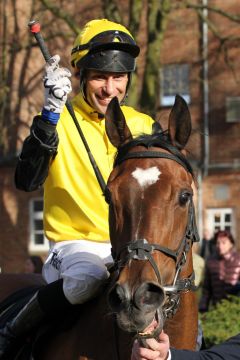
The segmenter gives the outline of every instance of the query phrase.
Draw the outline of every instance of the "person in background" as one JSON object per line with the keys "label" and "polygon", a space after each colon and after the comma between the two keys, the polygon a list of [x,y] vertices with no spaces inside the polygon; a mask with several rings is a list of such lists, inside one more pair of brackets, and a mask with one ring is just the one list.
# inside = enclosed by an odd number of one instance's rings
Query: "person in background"
{"label": "person in background", "polygon": [[239,290],[240,272],[240,253],[236,252],[234,238],[230,232],[226,230],[222,231],[218,231],[215,236],[216,240],[216,254],[211,256],[206,262],[203,286],[202,287],[202,294],[199,305],[199,311],[204,312],[208,310],[210,304],[214,305],[221,300],[227,297],[228,294],[237,295]]}
{"label": "person in background", "polygon": [[[54,313],[63,313],[74,305],[83,303],[96,296],[109,276],[106,264],[112,261],[108,221],[108,207],[76,127],[65,105],[67,95],[71,92],[70,71],[59,66],[60,57],[56,55],[51,58],[47,66],[43,82],[45,93],[44,103],[41,113],[34,117],[29,136],[25,139],[15,172],[15,183],[18,190],[33,191],[44,185],[44,232],[50,243],[50,251],[43,268],[43,275],[47,285],[39,290],[19,314],[0,331],[0,358],[13,346],[16,338],[28,332],[45,318]],[[113,98],[117,98],[131,132],[135,136],[152,133],[153,118],[124,104],[130,86],[132,73],[135,68],[140,49],[129,31],[122,25],[103,19],[97,19],[87,23],[75,40],[71,54],[71,64],[74,69],[74,73],[78,72],[80,80],[80,92],[71,100],[75,115],[93,156],[106,183],[112,169],[117,149],[109,142],[105,127],[105,115],[108,105]]]}
{"label": "person in background", "polygon": [[[193,262],[193,266],[195,277],[195,282],[197,299],[199,300],[199,299],[201,295],[201,289],[203,281],[204,276],[205,262],[205,261],[198,253],[199,246],[197,242],[192,245]],[[198,320],[198,332],[197,339],[196,350],[198,350],[202,347],[203,339],[203,333],[201,323],[199,318]]]}
{"label": "person in background", "polygon": [[40,256],[29,256],[26,260],[24,266],[24,273],[37,273],[41,274],[42,272],[43,262]]}
{"label": "person in background", "polygon": [[208,257],[214,254],[216,250],[215,235],[213,238],[211,234],[211,233],[208,229],[204,229],[202,242],[201,243],[200,255],[205,261],[209,258]]}
{"label": "person in background", "polygon": [[168,335],[163,332],[159,336],[159,340],[152,339],[148,339],[147,341],[149,348],[144,348],[140,346],[137,340],[133,344],[131,360],[240,360],[240,333],[230,338],[221,344],[214,346],[209,349],[199,351],[179,350],[171,348],[170,347],[169,339]]}
{"label": "person in background", "polygon": [[204,274],[205,265],[205,261],[203,257],[199,255],[198,251],[199,247],[198,243],[193,243],[192,249],[193,257],[193,267],[195,275],[195,286],[198,288],[202,285]]}

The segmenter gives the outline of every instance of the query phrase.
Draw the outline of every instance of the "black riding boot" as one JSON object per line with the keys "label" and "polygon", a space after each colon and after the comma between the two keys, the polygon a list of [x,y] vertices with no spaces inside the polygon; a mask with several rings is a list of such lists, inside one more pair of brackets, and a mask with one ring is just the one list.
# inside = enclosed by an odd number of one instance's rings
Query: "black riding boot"
{"label": "black riding boot", "polygon": [[13,320],[7,323],[3,329],[0,329],[0,359],[4,358],[5,355],[7,355],[9,351],[13,349],[15,342],[18,337],[27,333],[43,319],[45,314],[40,307],[37,297],[36,293]]}
{"label": "black riding boot", "polygon": [[56,310],[61,312],[67,310],[72,306],[65,297],[63,290],[63,283],[62,279],[47,285],[40,289],[30,300],[13,320],[7,323],[3,329],[0,329],[0,359],[7,359],[7,355],[13,348],[15,342],[17,338],[21,336],[26,334],[35,327],[39,325],[45,317],[50,317]]}

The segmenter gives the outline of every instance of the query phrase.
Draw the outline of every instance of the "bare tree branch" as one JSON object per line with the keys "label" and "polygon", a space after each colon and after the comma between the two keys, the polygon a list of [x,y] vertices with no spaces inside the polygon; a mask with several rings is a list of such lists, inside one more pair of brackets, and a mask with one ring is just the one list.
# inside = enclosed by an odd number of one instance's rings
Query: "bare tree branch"
{"label": "bare tree branch", "polygon": [[206,9],[211,12],[216,13],[225,17],[234,22],[239,23],[240,23],[240,15],[236,15],[222,10],[221,8],[208,6],[203,6],[186,1],[184,3],[186,8],[194,9],[197,10],[201,10]]}
{"label": "bare tree branch", "polygon": [[60,7],[52,4],[51,1],[45,0],[40,0],[40,1],[44,6],[44,7],[52,12],[56,17],[61,19],[64,20],[71,30],[76,34],[80,33],[80,29],[73,19],[74,18],[65,11],[62,11]]}
{"label": "bare tree branch", "polygon": [[123,18],[119,9],[115,1],[111,0],[102,0],[102,4],[104,16],[105,17],[109,20],[119,23],[124,24]]}
{"label": "bare tree branch", "polygon": [[136,37],[138,33],[139,29],[140,22],[141,16],[141,9],[142,11],[144,1],[136,0],[130,0],[130,9],[129,24],[129,28],[132,34]]}
{"label": "bare tree branch", "polygon": [[168,20],[168,16],[171,10],[171,0],[162,0],[161,2],[157,2],[153,0],[148,1],[148,38],[147,40],[148,48],[146,56],[146,67],[145,71],[144,78],[143,90],[141,98],[141,103],[154,117],[155,115],[157,98],[156,97],[157,92],[158,94],[159,79],[158,75],[159,71],[159,67],[161,46],[163,41],[164,34],[167,27]]}

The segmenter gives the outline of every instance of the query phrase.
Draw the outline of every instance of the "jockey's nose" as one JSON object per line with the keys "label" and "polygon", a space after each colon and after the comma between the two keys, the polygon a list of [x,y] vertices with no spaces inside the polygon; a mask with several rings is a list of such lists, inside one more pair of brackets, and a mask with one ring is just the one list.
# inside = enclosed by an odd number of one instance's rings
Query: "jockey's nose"
{"label": "jockey's nose", "polygon": [[112,77],[108,77],[110,78],[106,79],[103,89],[106,94],[108,95],[112,95],[114,90],[114,82]]}

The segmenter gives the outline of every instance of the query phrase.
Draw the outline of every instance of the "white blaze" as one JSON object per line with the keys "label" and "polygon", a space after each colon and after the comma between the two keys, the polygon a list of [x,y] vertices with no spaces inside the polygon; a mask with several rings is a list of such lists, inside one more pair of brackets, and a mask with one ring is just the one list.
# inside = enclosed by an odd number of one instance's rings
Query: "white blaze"
{"label": "white blaze", "polygon": [[155,166],[147,169],[136,168],[136,169],[132,174],[133,177],[138,181],[139,185],[143,188],[145,188],[157,182],[161,173],[159,169]]}

